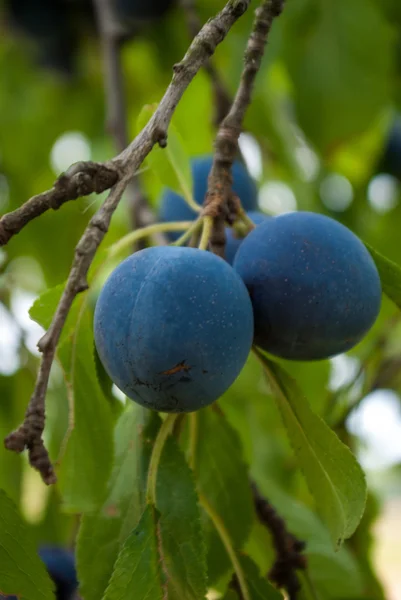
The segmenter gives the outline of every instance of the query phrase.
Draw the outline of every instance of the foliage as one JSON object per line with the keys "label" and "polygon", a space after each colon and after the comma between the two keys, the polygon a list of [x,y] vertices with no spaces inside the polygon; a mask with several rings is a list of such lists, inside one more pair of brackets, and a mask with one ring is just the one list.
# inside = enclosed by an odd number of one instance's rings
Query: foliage
{"label": "foliage", "polygon": [[[401,108],[401,18],[398,0],[348,0],[288,0],[282,15],[275,23],[244,125],[257,154],[246,154],[258,177],[260,209],[272,215],[290,208],[319,212],[340,220],[364,241],[378,267],[384,292],[380,316],[371,331],[346,357],[356,361],[359,371],[335,388],[330,380],[335,360],[302,363],[273,359],[264,353],[252,354],[238,379],[216,404],[178,419],[161,452],[153,503],[147,494],[149,462],[166,421],[118,395],[94,350],[92,321],[97,295],[111,269],[132,251],[129,243],[113,246],[131,231],[128,197],[118,207],[90,275],[91,287],[76,299],[61,338],[47,396],[46,444],[56,465],[58,485],[50,492],[30,468],[24,454],[15,455],[0,447],[0,591],[27,600],[52,599],[52,584],[34,550],[39,543],[52,542],[75,547],[81,595],[84,600],[204,600],[211,588],[227,600],[239,599],[238,585],[245,600],[281,598],[283,593],[267,582],[277,551],[265,526],[256,519],[249,482],[253,481],[285,521],[288,531],[306,543],[307,572],[302,574],[300,599],[339,600],[384,600],[372,555],[371,541],[380,495],[372,472],[366,479],[356,459],[363,441],[354,434],[347,416],[378,386],[401,394],[401,378],[397,375],[400,355],[401,261],[401,185],[399,179],[380,180],[379,164],[394,117]],[[103,79],[98,40],[92,33],[78,48],[78,70],[69,80],[36,64],[23,41],[7,26],[0,42],[0,214],[13,210],[33,195],[51,187],[57,174],[88,153],[93,160],[107,160],[115,154],[112,142],[104,129]],[[0,432],[3,437],[20,424],[32,390],[39,359],[32,340],[32,321],[47,329],[66,281],[76,244],[89,219],[105,197],[80,198],[33,221],[0,252],[0,322],[7,334],[0,348]],[[162,186],[171,186],[191,201],[191,157],[212,152],[215,132],[213,90],[206,72],[199,72],[175,111],[167,150],[158,148],[149,155],[140,177],[151,206],[157,210]],[[126,41],[122,51],[130,133],[133,137],[151,116],[170,79],[171,68],[186,51],[189,41],[184,15],[178,6],[159,24]],[[214,63],[231,94],[236,91],[242,66],[242,56],[252,21],[251,9],[237,24],[215,54]],[[223,0],[197,2],[203,22],[224,5]]]}

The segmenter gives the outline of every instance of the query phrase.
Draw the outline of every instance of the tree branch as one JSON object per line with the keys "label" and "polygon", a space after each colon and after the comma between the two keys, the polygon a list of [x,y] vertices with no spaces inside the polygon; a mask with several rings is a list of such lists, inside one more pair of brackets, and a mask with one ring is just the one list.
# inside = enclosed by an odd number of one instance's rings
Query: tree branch
{"label": "tree branch", "polygon": [[[126,149],[106,165],[91,163],[78,163],[74,170],[73,179],[79,181],[83,178],[86,182],[83,191],[95,189],[94,183],[106,167],[110,179],[112,173],[113,182],[102,185],[102,190],[112,187],[108,198],[91,219],[76,247],[74,259],[67,283],[49,329],[37,345],[42,353],[42,359],[35,388],[26,412],[24,423],[6,438],[5,444],[8,449],[18,452],[28,448],[30,464],[40,472],[45,483],[50,484],[57,480],[49,457],[42,440],[45,418],[45,398],[51,367],[60,335],[75,297],[87,288],[87,274],[98,247],[106,234],[113,214],[129,182],[155,144],[159,143],[163,148],[167,143],[167,133],[171,118],[185,90],[204,63],[213,53],[218,44],[223,40],[234,23],[247,9],[251,0],[230,0],[220,13],[206,24],[193,41],[182,61],[174,66],[174,75],[157,109],[145,127]],[[55,187],[47,193],[36,198],[35,209],[27,212],[23,221],[14,220],[14,233],[10,233],[10,228],[3,228],[9,214],[0,220],[0,228],[9,232],[9,239],[26,224],[51,206],[57,193],[57,181]],[[76,198],[79,190],[76,183],[69,192],[67,184],[64,193],[64,201]],[[88,165],[96,167],[92,176]],[[32,204],[35,199],[31,199],[27,204]]]}
{"label": "tree branch", "polygon": [[240,135],[245,114],[250,102],[256,76],[260,68],[268,37],[274,18],[280,15],[284,4],[284,0],[264,0],[262,4],[255,12],[255,18],[252,32],[248,41],[244,57],[244,67],[242,72],[240,84],[229,112],[220,125],[215,142],[215,153],[214,160],[209,177],[208,191],[205,201],[204,214],[212,216],[214,220],[214,226],[210,240],[211,250],[224,258],[225,242],[225,222],[232,224],[242,210],[238,198],[234,197],[231,187],[232,183],[231,167],[238,151],[238,140]]}
{"label": "tree branch", "polygon": [[[232,100],[230,95],[218,71],[211,60],[205,61],[204,69],[207,73],[210,79],[212,85],[214,96],[214,109],[215,107],[214,123],[217,128],[227,114],[230,108]],[[192,38],[194,38],[198,33],[201,28],[201,23],[196,10],[196,0],[181,0],[181,4],[185,13],[189,31]]]}
{"label": "tree branch", "polygon": [[305,570],[307,565],[306,558],[302,553],[305,548],[305,543],[299,540],[292,534],[288,532],[285,521],[280,517],[270,503],[264,498],[261,495],[255,484],[252,487],[255,508],[257,516],[261,523],[267,527],[272,537],[273,543],[276,553],[276,559],[267,577],[280,589],[285,589],[288,595],[288,600],[297,600],[300,585],[296,571],[299,570]]}
{"label": "tree branch", "polygon": [[51,189],[38,195],[34,196],[19,208],[3,216],[0,220],[0,246],[6,245],[11,238],[18,233],[32,220],[50,209],[57,210],[66,202],[93,193],[98,194],[112,187],[117,181],[120,175],[116,167],[109,163],[96,163],[87,161],[75,163],[64,173],[60,175]]}
{"label": "tree branch", "polygon": [[[174,75],[155,113],[140,134],[119,154],[113,159],[105,163],[81,162],[74,165],[57,180],[53,188],[29,200],[20,208],[3,216],[0,220],[0,245],[5,245],[14,235],[18,233],[32,220],[52,208],[54,203],[57,209],[63,203],[94,192],[99,193],[111,188],[117,180],[128,175],[132,177],[154,145],[158,143],[163,148],[167,143],[167,130],[173,114],[184,92],[203,64],[214,52],[216,48],[223,40],[234,23],[242,16],[249,6],[251,0],[229,0],[220,13],[207,22],[193,41],[182,61],[174,66]],[[62,201],[58,204],[59,198],[58,182],[73,169],[75,185],[63,187]],[[99,185],[99,177],[104,185]],[[76,187],[79,181],[82,188]]]}

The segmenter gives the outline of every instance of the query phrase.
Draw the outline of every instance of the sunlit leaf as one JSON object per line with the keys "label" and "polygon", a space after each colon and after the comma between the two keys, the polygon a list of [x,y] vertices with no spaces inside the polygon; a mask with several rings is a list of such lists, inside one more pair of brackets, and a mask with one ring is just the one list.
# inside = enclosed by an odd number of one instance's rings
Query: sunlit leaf
{"label": "sunlit leaf", "polygon": [[162,600],[163,594],[160,577],[159,557],[157,547],[157,517],[152,507],[147,506],[137,526],[127,538],[117,558],[109,584],[102,600],[158,600]]}
{"label": "sunlit leaf", "polygon": [[259,353],[269,380],[273,388],[290,440],[311,492],[315,499],[317,508],[330,531],[333,543],[337,548],[347,538],[353,534],[362,517],[366,500],[366,484],[363,472],[355,458],[350,451],[320,417],[313,413],[294,380],[277,364]]}

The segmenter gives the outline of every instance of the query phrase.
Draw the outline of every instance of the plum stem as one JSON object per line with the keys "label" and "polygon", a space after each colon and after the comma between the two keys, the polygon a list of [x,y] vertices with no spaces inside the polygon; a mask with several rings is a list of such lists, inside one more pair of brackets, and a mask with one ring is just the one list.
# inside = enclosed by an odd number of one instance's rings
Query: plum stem
{"label": "plum stem", "polygon": [[197,412],[193,412],[189,414],[189,465],[192,471],[195,471],[196,463],[196,451],[198,439],[199,427],[199,423],[198,416]]}
{"label": "plum stem", "polygon": [[193,234],[197,233],[200,229],[202,225],[203,221],[203,220],[202,216],[192,223],[190,227],[184,233],[184,234],[179,237],[175,242],[171,243],[172,246],[181,246],[185,244],[192,236]]}
{"label": "plum stem", "polygon": [[207,250],[208,248],[209,243],[213,227],[213,217],[209,216],[205,216],[203,219],[203,226],[201,238],[199,244],[199,249],[202,250]]}
{"label": "plum stem", "polygon": [[201,505],[209,517],[213,524],[225,548],[234,568],[234,569],[242,595],[243,600],[251,600],[250,594],[246,582],[246,578],[233,545],[232,541],[223,521],[210,504],[207,499],[203,494],[199,494],[199,500]]}
{"label": "plum stem", "polygon": [[247,226],[248,232],[252,231],[255,227],[255,223],[251,220],[243,209],[242,206],[238,214],[239,221],[240,220],[241,221]]}
{"label": "plum stem", "polygon": [[156,492],[157,474],[161,456],[165,443],[168,437],[172,432],[175,423],[180,413],[172,413],[167,415],[160,428],[154,443],[150,460],[147,479],[147,486],[146,497],[147,503],[156,506]]}
{"label": "plum stem", "polygon": [[176,231],[184,231],[189,229],[194,224],[190,221],[176,221],[178,222],[157,223],[135,230],[124,236],[117,242],[111,245],[108,250],[108,254],[109,258],[116,256],[121,252],[130,247],[139,240],[159,232]]}

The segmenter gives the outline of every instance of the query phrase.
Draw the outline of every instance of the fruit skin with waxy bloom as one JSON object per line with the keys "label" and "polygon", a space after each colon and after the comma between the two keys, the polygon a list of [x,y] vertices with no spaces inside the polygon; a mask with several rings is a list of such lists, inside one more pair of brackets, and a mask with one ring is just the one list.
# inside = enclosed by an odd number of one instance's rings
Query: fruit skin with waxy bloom
{"label": "fruit skin with waxy bloom", "polygon": [[191,412],[208,405],[219,398],[232,384],[240,372],[250,351],[253,335],[253,317],[250,299],[242,280],[224,260],[209,252],[185,247],[152,247],[135,253],[122,262],[112,273],[102,289],[95,309],[94,324],[95,342],[100,359],[112,380],[127,396],[145,407],[163,412]]}
{"label": "fruit skin with waxy bloom", "polygon": [[297,360],[315,360],[327,358],[349,350],[360,341],[373,325],[379,313],[381,300],[381,283],[375,263],[361,240],[342,224],[323,215],[307,212],[294,212],[270,218],[251,231],[243,241],[235,257],[234,267],[247,286],[252,301],[255,324],[255,343],[264,350],[283,358]]}

